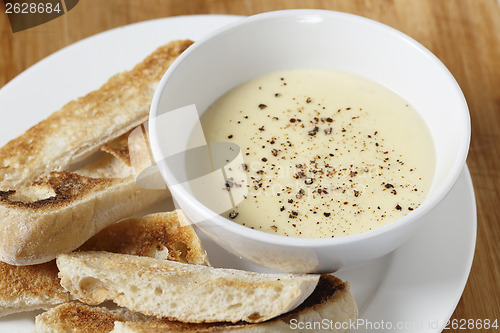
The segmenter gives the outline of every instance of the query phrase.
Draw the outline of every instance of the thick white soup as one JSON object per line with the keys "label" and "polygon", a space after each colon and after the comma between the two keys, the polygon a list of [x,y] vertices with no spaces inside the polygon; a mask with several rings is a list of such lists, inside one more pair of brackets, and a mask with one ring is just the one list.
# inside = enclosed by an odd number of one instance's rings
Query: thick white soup
{"label": "thick white soup", "polygon": [[[414,109],[398,95],[377,83],[345,73],[320,70],[292,70],[268,74],[240,85],[219,98],[203,115],[202,124],[207,142],[231,142],[240,146],[245,163],[240,167],[246,171],[248,192],[245,199],[223,215],[235,222],[254,229],[286,236],[314,238],[337,237],[369,231],[392,222],[416,209],[425,198],[432,181],[435,163],[433,143],[426,125]],[[220,186],[220,191],[227,191],[242,185],[232,178]]]}

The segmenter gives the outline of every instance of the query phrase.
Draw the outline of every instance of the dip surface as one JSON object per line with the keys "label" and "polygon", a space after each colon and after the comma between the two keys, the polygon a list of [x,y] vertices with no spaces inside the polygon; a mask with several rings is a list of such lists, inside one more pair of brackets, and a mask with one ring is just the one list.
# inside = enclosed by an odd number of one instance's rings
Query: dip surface
{"label": "dip surface", "polygon": [[235,186],[248,186],[247,198],[222,215],[249,228],[280,235],[313,238],[339,237],[368,231],[390,223],[417,208],[425,198],[432,181],[435,163],[433,143],[426,125],[414,109],[398,95],[377,83],[345,73],[320,70],[292,70],[271,73],[244,83],[219,98],[202,116],[202,126],[208,142],[231,142],[240,146],[245,163],[240,167],[246,172],[247,180],[241,184],[232,179],[221,185],[221,191],[230,191]]}

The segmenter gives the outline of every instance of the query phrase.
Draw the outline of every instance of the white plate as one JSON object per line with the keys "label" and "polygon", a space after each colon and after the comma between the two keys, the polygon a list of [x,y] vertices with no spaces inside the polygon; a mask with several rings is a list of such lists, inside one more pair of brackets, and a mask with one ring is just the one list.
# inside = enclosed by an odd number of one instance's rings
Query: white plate
{"label": "white plate", "polygon": [[[342,278],[350,281],[360,312],[359,332],[375,331],[414,332],[440,332],[453,312],[459,300],[468,277],[474,253],[476,237],[476,210],[473,186],[466,167],[451,192],[439,206],[428,215],[426,223],[417,235],[399,249],[385,257],[336,274]],[[99,87],[113,74],[130,68],[159,46],[171,40],[188,38],[196,40],[215,29],[240,18],[235,16],[202,15],[198,16],[183,16],[149,21],[111,30],[81,41],[63,49],[44,59],[19,75],[0,90],[0,146],[15,137],[69,101]],[[234,257],[203,237],[205,246],[214,265],[261,271],[265,270]],[[32,332],[34,319],[38,312],[13,315],[0,319],[0,332]]]}

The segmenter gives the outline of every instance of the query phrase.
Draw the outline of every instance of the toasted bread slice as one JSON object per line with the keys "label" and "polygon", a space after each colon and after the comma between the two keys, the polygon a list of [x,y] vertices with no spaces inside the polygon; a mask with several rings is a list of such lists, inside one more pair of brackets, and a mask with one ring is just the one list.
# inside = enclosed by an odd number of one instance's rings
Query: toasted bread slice
{"label": "toasted bread slice", "polygon": [[101,252],[76,252],[69,254],[62,254],[57,257],[57,264],[60,271],[61,285],[79,300],[91,305],[97,305],[107,300],[112,300],[120,306],[148,315],[186,322],[198,323],[223,321],[232,322],[242,321],[251,322],[261,322],[277,316],[293,309],[303,302],[313,291],[319,279],[318,275],[264,274],[228,269],[219,269],[198,265],[191,265],[168,261],[160,261],[150,258]]}
{"label": "toasted bread slice", "polygon": [[[349,324],[357,318],[357,307],[350,289],[350,285],[331,275],[322,275],[314,291],[302,304],[292,311],[265,322],[256,324],[251,324],[242,322],[234,323],[217,323],[193,324],[174,321],[153,319],[148,317],[138,318],[136,313],[122,311],[112,311],[102,307],[93,307],[74,302],[58,306],[50,311],[37,316],[35,333],[91,332],[102,333],[156,333],[179,332],[223,332],[231,330],[241,332],[292,332],[294,323],[322,323],[326,320],[332,323],[325,331],[338,333],[347,331]],[[308,331],[322,331],[317,329]]]}
{"label": "toasted bread slice", "polygon": [[18,196],[15,191],[0,192],[0,260],[13,265],[30,265],[46,262],[55,258],[57,254],[71,251],[77,248],[98,232],[107,226],[119,220],[135,214],[164,198],[169,194],[167,190],[151,190],[142,188],[136,185],[133,175],[126,178],[93,178],[66,171],[55,172],[35,183],[33,190],[28,194],[49,193],[45,197],[33,200],[26,199],[26,195]]}
{"label": "toasted bread slice", "polygon": [[104,307],[93,307],[77,302],[69,302],[58,306],[55,308],[36,317],[35,333],[107,333],[113,330],[115,321],[137,321],[146,322],[147,317],[124,309],[117,309],[111,310]]}
{"label": "toasted bread slice", "polygon": [[75,249],[104,227],[138,212],[169,195],[168,191],[144,189],[136,184],[134,171],[129,161],[128,142],[120,138],[108,143],[121,151],[121,156],[117,158],[117,153],[110,152],[96,162],[88,164],[73,172],[67,171],[53,172],[30,187],[17,191],[0,192],[0,260],[15,265],[31,265],[54,259],[56,254],[70,251]]}
{"label": "toasted bread slice", "polygon": [[[79,250],[96,250],[153,257],[194,264],[201,264],[208,265],[207,255],[203,248],[199,239],[191,226],[186,221],[182,211],[175,211],[171,212],[151,214],[143,217],[127,219],[104,229],[84,244]],[[54,260],[47,263],[29,266],[15,266],[4,263],[0,264],[0,316],[4,316],[13,313],[38,309],[48,309],[58,304],[70,301],[74,298],[61,286],[56,264]]]}
{"label": "toasted bread slice", "polygon": [[186,40],[172,42],[159,48],[131,70],[115,75],[97,90],[67,104],[61,109],[8,143],[0,149],[0,190],[7,191],[27,186],[53,171],[61,171],[71,163],[95,151],[104,144],[140,125],[147,120],[151,101],[156,87],[168,67],[193,41]]}
{"label": "toasted bread slice", "polygon": [[209,266],[207,255],[200,241],[193,228],[189,223],[181,209],[176,211],[165,213],[157,213],[138,218],[131,218],[110,226],[105,229],[93,237],[77,250],[82,251],[106,251],[116,253],[136,255],[160,259],[165,259],[183,263],[203,265]]}
{"label": "toasted bread slice", "polygon": [[135,255],[140,256],[173,261],[183,263],[210,266],[208,261],[207,254],[191,224],[187,220],[182,210],[174,210],[176,211],[149,214],[142,217],[125,219],[104,229],[81,246],[77,251],[103,251],[121,254]]}
{"label": "toasted bread slice", "polygon": [[312,294],[299,306],[292,311],[265,322],[254,324],[241,322],[232,324],[231,323],[193,324],[164,320],[122,320],[116,321],[112,333],[156,333],[179,332],[223,332],[230,331],[260,333],[287,332],[300,331],[298,327],[307,323],[313,325],[307,332],[330,332],[339,333],[347,331],[351,322],[357,320],[357,307],[350,289],[350,285],[331,275],[324,274],[320,278],[319,282]]}
{"label": "toasted bread slice", "polygon": [[[104,227],[138,212],[169,195],[168,190],[147,190],[138,186],[128,156],[128,161],[123,147],[124,135],[147,120],[150,103],[157,84],[168,67],[192,42],[188,41],[176,41],[161,47],[130,71],[119,74],[113,77],[99,89],[75,101],[71,102],[0,149],[0,261],[15,265],[31,265],[53,260],[57,254],[74,250]],[[99,149],[112,153],[121,162],[121,166],[115,163],[111,169],[107,161],[93,171],[114,172],[107,177],[100,174],[88,175],[92,170],[85,168],[79,173],[65,170],[72,163]],[[116,149],[110,142],[118,138],[120,148]]]}
{"label": "toasted bread slice", "polygon": [[70,301],[73,297],[63,288],[60,285],[60,281],[58,277],[58,270],[55,261],[51,261],[43,264],[28,266],[15,266],[0,262],[0,317],[15,313],[40,309],[48,309],[62,303]]}

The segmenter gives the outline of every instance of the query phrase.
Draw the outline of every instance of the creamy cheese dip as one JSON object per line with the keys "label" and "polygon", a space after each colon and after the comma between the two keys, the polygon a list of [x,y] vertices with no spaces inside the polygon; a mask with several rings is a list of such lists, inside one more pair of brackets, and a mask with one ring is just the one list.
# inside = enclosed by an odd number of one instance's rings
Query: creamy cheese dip
{"label": "creamy cheese dip", "polygon": [[[202,126],[208,142],[229,141],[240,146],[245,163],[241,167],[247,174],[248,193],[245,199],[223,215],[233,221],[253,229],[286,236],[314,238],[336,237],[364,232],[388,224],[416,209],[425,198],[432,181],[435,161],[433,143],[426,125],[414,109],[398,95],[377,83],[345,73],[320,70],[291,70],[269,74],[249,81],[224,94],[202,116]],[[229,178],[221,189],[230,191],[241,184]]]}

